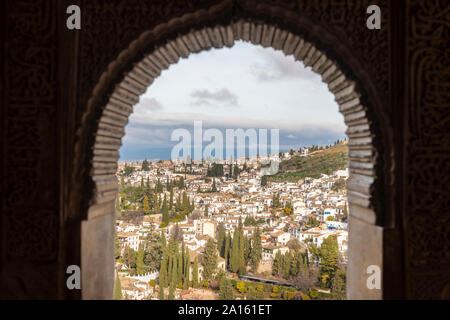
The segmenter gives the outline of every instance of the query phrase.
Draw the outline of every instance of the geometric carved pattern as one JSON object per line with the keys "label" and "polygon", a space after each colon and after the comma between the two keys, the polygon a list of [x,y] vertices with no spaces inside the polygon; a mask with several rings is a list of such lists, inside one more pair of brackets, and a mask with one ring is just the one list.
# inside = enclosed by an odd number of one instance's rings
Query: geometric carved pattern
{"label": "geometric carved pattern", "polygon": [[[36,260],[42,259],[51,260],[57,257],[58,228],[43,229],[39,231],[39,236],[33,241],[29,241],[36,233],[36,228],[55,225],[58,220],[57,181],[56,150],[57,146],[56,105],[56,62],[57,38],[55,21],[56,17],[56,1],[39,0],[41,1],[8,1],[5,5],[8,12],[8,39],[8,48],[5,58],[5,99],[7,107],[2,110],[6,125],[3,129],[3,142],[5,146],[5,188],[2,193],[5,213],[3,217],[5,227],[13,228],[1,233],[9,243],[14,242],[14,246],[7,246],[6,255],[23,259]],[[16,238],[6,236],[14,230],[18,232]],[[38,237],[42,243],[38,245]]]}
{"label": "geometric carved pattern", "polygon": [[59,224],[57,212],[45,210],[36,211],[31,215],[28,211],[20,212],[16,211],[14,215],[10,215],[8,221],[8,229],[6,234],[7,240],[7,246],[14,249],[8,253],[8,259],[20,258],[29,261],[46,261],[55,259],[57,254],[57,247],[58,239],[55,235],[55,230],[58,230]]}
{"label": "geometric carved pattern", "polygon": [[450,90],[450,51],[448,47],[449,31],[448,17],[450,13],[448,0],[426,1],[410,0],[406,6],[409,18],[407,32],[408,76],[409,84],[408,98],[407,157],[406,170],[408,186],[407,209],[405,213],[407,253],[406,259],[409,270],[408,284],[413,289],[409,294],[409,298],[439,297],[444,287],[450,285],[450,277],[442,277],[442,272],[450,269]]}
{"label": "geometric carved pattern", "polygon": [[[2,258],[1,270],[15,269],[14,282],[22,284],[20,291],[13,288],[14,294],[38,298],[55,297],[57,289],[57,276],[48,277],[48,274],[57,274],[56,260],[58,253],[59,232],[58,173],[57,78],[57,0],[19,0],[15,1],[4,1],[0,4],[2,31],[1,75],[0,92],[1,96],[2,144],[2,186],[1,190],[2,202],[2,213],[0,226]],[[0,287],[5,288],[4,294],[9,295],[7,284],[13,279],[0,279]],[[39,292],[32,284],[39,279],[52,278],[47,281],[39,281]],[[47,274],[40,274],[44,269]]]}

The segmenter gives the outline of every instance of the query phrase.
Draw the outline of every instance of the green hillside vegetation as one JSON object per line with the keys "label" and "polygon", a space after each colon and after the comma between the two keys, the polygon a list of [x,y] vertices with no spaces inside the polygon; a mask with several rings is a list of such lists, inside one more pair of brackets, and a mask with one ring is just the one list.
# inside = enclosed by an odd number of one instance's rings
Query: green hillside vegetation
{"label": "green hillside vegetation", "polygon": [[306,177],[319,178],[321,174],[326,174],[328,175],[337,170],[342,170],[347,168],[348,164],[348,146],[343,144],[339,144],[325,149],[312,152],[307,157],[302,157],[298,154],[294,155],[291,159],[283,161],[280,164],[279,172],[275,175],[267,177],[269,181],[282,182],[295,182]]}

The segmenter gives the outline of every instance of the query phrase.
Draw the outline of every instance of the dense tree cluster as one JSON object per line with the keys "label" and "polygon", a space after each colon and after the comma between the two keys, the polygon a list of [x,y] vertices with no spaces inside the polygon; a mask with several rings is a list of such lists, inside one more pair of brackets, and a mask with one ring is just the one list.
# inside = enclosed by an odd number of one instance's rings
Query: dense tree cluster
{"label": "dense tree cluster", "polygon": [[147,236],[137,251],[127,246],[123,250],[122,256],[120,256],[120,249],[118,246],[118,242],[116,242],[116,259],[120,259],[120,260],[129,270],[129,274],[143,274],[147,272],[159,269],[162,255],[162,248],[161,241],[163,241],[160,236],[156,233],[152,233]]}
{"label": "dense tree cluster", "polygon": [[255,272],[262,257],[261,233],[258,227],[251,239],[244,235],[242,221],[240,220],[238,225],[234,231],[233,236],[226,234],[222,224],[219,225],[218,240],[218,249],[220,256],[224,258],[228,270],[241,275],[246,274],[246,268],[249,264]]}
{"label": "dense tree cluster", "polygon": [[181,245],[173,237],[166,243],[165,237],[161,237],[161,245],[163,249],[162,257],[159,275],[160,299],[165,287],[169,287],[169,292],[168,299],[174,299],[174,292],[176,288],[188,288],[190,285],[190,261],[189,250],[185,247],[183,242]]}
{"label": "dense tree cluster", "polygon": [[[116,203],[116,209],[121,212],[126,212],[132,210],[141,210],[144,215],[161,213],[163,216],[163,222],[166,226],[170,222],[175,222],[184,220],[186,216],[190,214],[195,209],[194,201],[190,201],[186,193],[185,188],[184,178],[163,182],[158,179],[153,189],[150,185],[148,177],[146,183],[142,177],[140,186],[128,186],[124,184],[122,175],[121,182],[121,186]],[[175,187],[178,193],[175,196]],[[169,192],[169,197],[166,196]]]}
{"label": "dense tree cluster", "polygon": [[272,268],[272,275],[281,277],[285,279],[289,279],[297,276],[300,270],[308,268],[308,258],[307,254],[300,251],[287,251],[284,255],[279,251],[277,251],[274,258]]}
{"label": "dense tree cluster", "polygon": [[219,164],[213,163],[212,166],[208,167],[207,172],[207,176],[210,177],[220,177],[224,176],[224,171],[223,164]]}

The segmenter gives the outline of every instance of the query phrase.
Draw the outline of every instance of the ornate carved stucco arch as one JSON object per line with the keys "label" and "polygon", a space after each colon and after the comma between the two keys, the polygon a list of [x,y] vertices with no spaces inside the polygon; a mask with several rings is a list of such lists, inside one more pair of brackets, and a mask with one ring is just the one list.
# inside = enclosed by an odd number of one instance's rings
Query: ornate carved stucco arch
{"label": "ornate carved stucco arch", "polygon": [[[386,185],[385,177],[390,178],[385,173],[392,164],[390,158],[385,156],[390,148],[389,126],[380,107],[381,99],[376,86],[363,65],[353,55],[350,48],[340,41],[340,37],[305,18],[288,11],[278,11],[271,7],[256,7],[253,16],[241,16],[232,12],[232,1],[225,1],[220,5],[176,18],[145,32],[117,57],[102,75],[91,96],[79,130],[75,153],[73,179],[80,181],[72,191],[71,198],[77,204],[74,208],[83,220],[81,231],[81,259],[83,275],[83,298],[108,298],[112,290],[113,272],[112,257],[114,202],[117,191],[117,182],[115,175],[124,128],[139,97],[162,71],[182,58],[187,58],[189,54],[213,48],[231,47],[237,39],[283,51],[287,55],[291,55],[319,74],[334,95],[348,127],[349,145],[349,165],[351,176],[348,187],[351,220],[350,225],[348,280],[350,298],[381,298],[381,291],[369,292],[365,289],[364,267],[373,264],[382,265],[382,235],[380,226],[390,222],[386,202],[377,186]],[[80,199],[80,189],[92,191],[92,195],[83,194],[84,199]],[[265,22],[268,16],[274,17],[270,23]],[[98,273],[99,263],[103,271]],[[360,243],[364,239],[366,248]],[[97,242],[104,238],[103,244]],[[224,11],[230,10],[227,16]]]}

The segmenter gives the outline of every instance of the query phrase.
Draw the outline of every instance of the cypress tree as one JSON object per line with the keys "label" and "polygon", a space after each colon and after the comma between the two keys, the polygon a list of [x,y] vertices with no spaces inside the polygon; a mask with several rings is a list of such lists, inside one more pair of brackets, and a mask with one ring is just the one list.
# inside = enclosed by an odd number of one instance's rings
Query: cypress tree
{"label": "cypress tree", "polygon": [[189,249],[186,249],[185,260],[184,279],[183,289],[188,289],[190,285],[190,258]]}
{"label": "cypress tree", "polygon": [[159,291],[159,298],[160,300],[164,300],[164,286],[163,288],[160,284]]}
{"label": "cypress tree", "polygon": [[148,196],[146,195],[145,194],[143,201],[143,210],[144,214],[146,214],[150,213],[150,209]]}
{"label": "cypress tree", "polygon": [[343,215],[343,219],[346,220],[347,220],[348,216],[348,212],[347,203],[345,203]]}
{"label": "cypress tree", "polygon": [[162,207],[162,219],[165,224],[168,225],[170,220],[169,213],[169,209],[167,205],[167,201],[166,196],[165,194]]}
{"label": "cypress tree", "polygon": [[210,238],[207,242],[205,249],[205,253],[202,262],[204,268],[203,271],[203,276],[204,280],[211,280],[216,270],[217,266],[217,254],[216,247],[213,240]]}
{"label": "cypress tree", "polygon": [[291,256],[290,252],[286,252],[285,256],[284,254],[283,272],[283,277],[286,279],[288,279],[290,274],[291,260]]}
{"label": "cypress tree", "polygon": [[231,268],[232,272],[238,272],[239,268],[239,232],[236,228],[233,235],[233,237],[231,249]]}
{"label": "cypress tree", "polygon": [[160,287],[165,287],[168,285],[167,266],[167,255],[165,254],[164,253],[163,258],[161,264],[159,275],[159,283]]}
{"label": "cypress tree", "polygon": [[238,226],[239,232],[239,239],[238,260],[239,258],[238,267],[238,271],[240,275],[244,275],[246,273],[245,262],[245,258],[244,243],[245,241],[243,233],[243,229],[241,220],[239,220],[239,228]]}
{"label": "cypress tree", "polygon": [[141,275],[145,273],[145,265],[143,259],[144,261],[144,251],[141,245],[140,244],[138,251],[136,265],[136,271],[138,275]]}
{"label": "cypress tree", "polygon": [[281,255],[280,251],[277,251],[274,258],[272,266],[272,275],[277,276],[279,275],[281,267]]}
{"label": "cypress tree", "polygon": [[177,255],[176,255],[172,257],[172,264],[171,279],[170,284],[171,282],[171,286],[176,287],[178,282],[178,268],[177,263],[178,265],[178,260]]}
{"label": "cypress tree", "polygon": [[250,262],[252,266],[253,271],[256,272],[257,269],[262,258],[262,252],[261,233],[259,227],[257,227],[255,233],[253,237],[253,245],[251,251]]}
{"label": "cypress tree", "polygon": [[174,300],[174,285],[172,282],[169,288],[169,291],[168,300]]}
{"label": "cypress tree", "polygon": [[250,239],[246,236],[244,238],[244,264],[247,265],[250,257],[251,247]]}
{"label": "cypress tree", "polygon": [[177,275],[177,287],[183,279],[183,264],[182,255],[178,254],[178,260],[177,264],[178,268]]}
{"label": "cypress tree", "polygon": [[193,271],[192,278],[192,287],[194,288],[198,288],[198,261],[197,256],[194,261]]}
{"label": "cypress tree", "polygon": [[226,267],[229,268],[230,268],[230,264],[231,250],[231,235],[227,233],[225,241],[224,258],[226,262]]}
{"label": "cypress tree", "polygon": [[173,192],[173,188],[170,188],[170,192],[169,205],[169,210],[172,210],[173,206],[173,198],[174,194]]}
{"label": "cypress tree", "polygon": [[116,276],[114,290],[114,300],[121,300],[123,299],[122,292],[121,282],[119,276],[118,272],[116,272]]}
{"label": "cypress tree", "polygon": [[220,256],[224,258],[225,248],[225,243],[226,239],[225,230],[222,222],[219,224],[218,239],[218,249]]}

